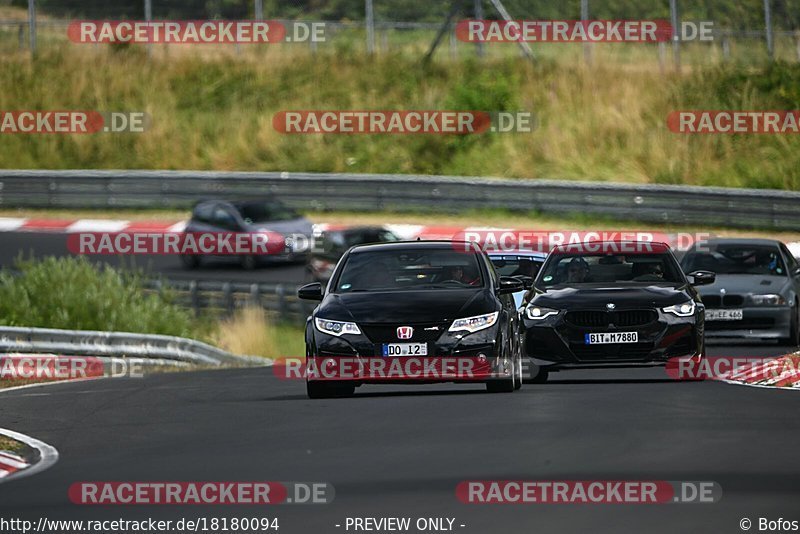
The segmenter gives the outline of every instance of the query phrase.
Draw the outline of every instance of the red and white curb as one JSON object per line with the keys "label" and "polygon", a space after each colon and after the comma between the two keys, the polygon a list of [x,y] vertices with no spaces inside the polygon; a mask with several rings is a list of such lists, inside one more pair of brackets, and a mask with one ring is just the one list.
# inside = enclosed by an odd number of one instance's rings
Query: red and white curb
{"label": "red and white curb", "polygon": [[6,451],[0,451],[0,482],[6,482],[33,475],[47,469],[56,463],[59,457],[58,451],[52,446],[34,438],[21,433],[6,429],[0,427],[0,435],[22,443],[37,451],[39,457],[36,462],[30,463],[19,455]]}
{"label": "red and white curb", "polygon": [[763,362],[753,363],[723,377],[722,381],[732,384],[779,389],[800,391],[800,353],[784,355],[773,359],[768,359]]}
{"label": "red and white curb", "polygon": [[162,233],[183,231],[186,221],[175,222],[155,221],[133,221],[109,219],[76,219],[71,220],[63,219],[0,217],[0,232],[39,232],[62,233],[97,232],[158,232]]}
{"label": "red and white curb", "polygon": [[[60,233],[101,232],[117,233],[128,232],[168,233],[183,231],[187,221],[134,221],[110,219],[64,219],[30,218],[0,217],[0,232],[37,232]],[[450,240],[457,234],[462,235],[466,232],[518,232],[520,229],[494,227],[402,224],[387,223],[383,225],[403,239],[412,240],[419,238],[426,240]],[[342,229],[352,226],[338,223],[319,223],[314,225],[315,231]],[[671,240],[670,245],[680,250],[686,249],[691,243],[685,240],[680,243],[676,242],[675,235],[667,234]],[[786,244],[794,256],[800,258],[800,242],[792,242]],[[574,231],[576,235],[582,234],[582,231]],[[569,230],[562,232],[569,235]]]}

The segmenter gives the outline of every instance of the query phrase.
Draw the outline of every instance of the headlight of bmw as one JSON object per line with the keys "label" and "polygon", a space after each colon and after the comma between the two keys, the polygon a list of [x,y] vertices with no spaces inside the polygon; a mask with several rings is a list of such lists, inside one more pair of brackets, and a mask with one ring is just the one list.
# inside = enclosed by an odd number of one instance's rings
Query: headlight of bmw
{"label": "headlight of bmw", "polygon": [[315,324],[317,329],[324,333],[338,337],[344,334],[362,334],[356,323],[336,321],[318,318],[315,318]]}
{"label": "headlight of bmw", "polygon": [[683,303],[670,306],[661,309],[663,312],[672,314],[681,317],[688,317],[694,315],[696,307],[696,303],[692,300]]}
{"label": "headlight of bmw", "polygon": [[751,304],[755,306],[781,306],[786,305],[786,300],[782,295],[776,294],[759,294],[755,295],[751,295],[749,298]]}
{"label": "headlight of bmw", "polygon": [[500,312],[494,312],[488,314],[456,319],[449,328],[449,332],[466,330],[471,333],[490,327],[496,323],[499,313]]}
{"label": "headlight of bmw", "polygon": [[559,312],[559,310],[538,306],[529,306],[525,312],[527,318],[534,320],[541,320],[551,316],[557,315]]}

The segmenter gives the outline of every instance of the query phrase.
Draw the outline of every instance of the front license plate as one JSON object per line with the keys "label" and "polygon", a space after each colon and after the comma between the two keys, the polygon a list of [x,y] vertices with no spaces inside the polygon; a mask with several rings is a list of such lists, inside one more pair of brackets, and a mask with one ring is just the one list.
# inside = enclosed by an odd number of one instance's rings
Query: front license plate
{"label": "front license plate", "polygon": [[743,319],[743,310],[729,309],[716,309],[708,310],[707,308],[705,315],[706,320],[713,321],[737,321]]}
{"label": "front license plate", "polygon": [[428,352],[426,343],[390,343],[388,344],[383,344],[382,349],[382,355],[385,356],[426,356]]}
{"label": "front license plate", "polygon": [[612,332],[610,333],[599,333],[585,334],[585,344],[589,345],[600,344],[638,343],[638,332]]}

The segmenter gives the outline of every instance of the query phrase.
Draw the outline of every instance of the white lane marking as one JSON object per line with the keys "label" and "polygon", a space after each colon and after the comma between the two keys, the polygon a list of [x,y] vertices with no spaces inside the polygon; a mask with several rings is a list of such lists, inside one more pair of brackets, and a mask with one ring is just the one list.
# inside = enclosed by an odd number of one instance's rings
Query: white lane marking
{"label": "white lane marking", "polygon": [[66,232],[70,233],[83,232],[120,232],[129,226],[129,221],[121,220],[99,219],[81,219],[74,222],[66,228]]}
{"label": "white lane marking", "polygon": [[[49,386],[60,384],[79,382],[90,380],[96,380],[105,378],[107,377],[90,377],[88,378],[83,378],[63,380],[48,381],[5,388],[0,388],[0,394],[25,389]],[[41,394],[45,396],[50,394]]]}
{"label": "white lane marking", "polygon": [[181,232],[186,228],[187,222],[185,221],[181,221],[170,226],[166,229],[166,233]]}
{"label": "white lane marking", "polygon": [[25,218],[0,217],[0,231],[12,231],[17,230],[23,226],[27,222],[27,218]]}
{"label": "white lane marking", "polygon": [[1,479],[7,476],[13,472],[14,471],[9,471],[2,469],[0,469],[0,479]]}
{"label": "white lane marking", "polygon": [[791,242],[786,244],[792,254],[797,258],[800,258],[800,242]]}
{"label": "white lane marking", "polygon": [[0,428],[0,434],[25,444],[32,448],[37,449],[40,454],[40,458],[38,462],[24,469],[3,477],[3,482],[5,482],[33,475],[47,469],[53,465],[58,461],[59,454],[56,448],[35,438],[8,429]]}

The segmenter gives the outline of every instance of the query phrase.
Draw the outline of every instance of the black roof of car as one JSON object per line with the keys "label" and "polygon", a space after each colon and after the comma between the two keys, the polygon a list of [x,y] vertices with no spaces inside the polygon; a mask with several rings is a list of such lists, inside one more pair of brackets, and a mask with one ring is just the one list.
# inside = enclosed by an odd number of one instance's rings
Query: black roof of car
{"label": "black roof of car", "polygon": [[714,238],[702,242],[702,244],[710,246],[727,245],[740,245],[744,246],[748,245],[769,246],[777,246],[781,243],[779,240],[764,238]]}
{"label": "black roof of car", "polygon": [[480,252],[478,246],[473,243],[445,240],[415,240],[413,241],[399,241],[382,243],[358,245],[354,246],[350,251],[352,253],[399,249],[443,250],[448,249],[461,252],[466,252],[463,247],[469,245],[473,252]]}

